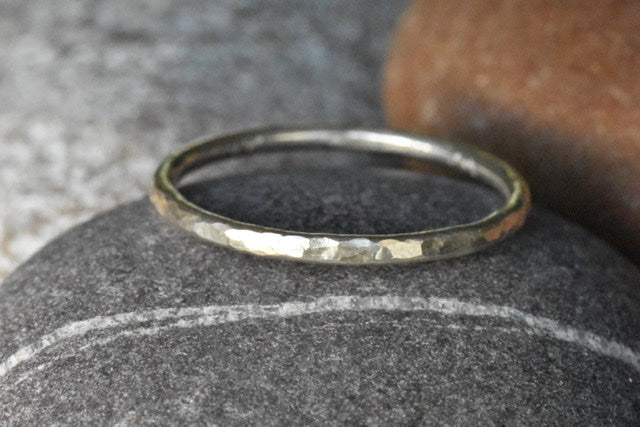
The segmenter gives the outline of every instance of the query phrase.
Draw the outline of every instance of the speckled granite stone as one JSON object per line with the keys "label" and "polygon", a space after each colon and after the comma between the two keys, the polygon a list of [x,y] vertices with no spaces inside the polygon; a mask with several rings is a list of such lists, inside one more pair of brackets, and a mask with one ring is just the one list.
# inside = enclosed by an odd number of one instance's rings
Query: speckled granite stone
{"label": "speckled granite stone", "polygon": [[[264,425],[336,424],[449,425],[633,425],[640,422],[640,272],[614,250],[579,227],[537,208],[523,229],[511,239],[476,255],[433,263],[379,267],[343,267],[304,264],[253,257],[201,242],[162,220],[146,199],[118,207],[64,234],[16,270],[0,288],[0,421],[18,424],[68,423],[121,425],[206,423]],[[424,177],[374,166],[351,168],[359,173],[314,168],[259,171],[222,180],[218,178],[188,188],[189,197],[204,206],[243,220],[307,230],[389,232],[467,221],[485,213],[497,202],[482,188],[443,178]]]}
{"label": "speckled granite stone", "polygon": [[36,249],[62,231],[97,212],[142,195],[155,165],[178,144],[204,134],[235,130],[263,124],[310,122],[381,123],[382,115],[378,98],[381,64],[393,24],[406,2],[397,0],[358,0],[354,1],[306,0],[293,3],[287,0],[152,1],[132,0],[79,0],[0,0],[0,191],[0,279]]}

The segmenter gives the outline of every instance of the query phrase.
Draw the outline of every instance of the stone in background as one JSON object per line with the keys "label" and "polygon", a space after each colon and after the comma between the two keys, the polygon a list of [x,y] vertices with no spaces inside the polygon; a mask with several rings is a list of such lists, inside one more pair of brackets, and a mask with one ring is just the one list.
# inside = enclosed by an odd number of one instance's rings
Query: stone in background
{"label": "stone in background", "polygon": [[387,66],[384,92],[390,123],[395,126],[445,138],[465,140],[497,154],[517,167],[529,182],[535,199],[575,221],[583,224],[614,244],[640,266],[640,82],[638,71],[640,56],[640,2],[619,0],[586,1],[582,0],[551,1],[547,0],[414,0],[400,23]]}
{"label": "stone in background", "polygon": [[381,124],[383,119],[379,102],[380,69],[394,22],[407,2],[394,0],[327,1],[308,0],[294,3],[286,0],[154,1],[127,0],[91,1],[0,0],[0,214],[0,279],[54,235],[96,213],[143,194],[160,159],[181,143],[205,134],[223,132],[259,125],[331,122]]}

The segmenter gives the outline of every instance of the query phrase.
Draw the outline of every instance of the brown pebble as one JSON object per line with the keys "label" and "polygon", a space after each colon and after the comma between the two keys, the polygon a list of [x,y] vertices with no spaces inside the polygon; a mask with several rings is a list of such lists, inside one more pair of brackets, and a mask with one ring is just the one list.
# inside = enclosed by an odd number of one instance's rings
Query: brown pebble
{"label": "brown pebble", "polygon": [[391,126],[475,143],[507,159],[525,175],[531,184],[536,201],[546,203],[571,218],[582,223],[614,243],[636,261],[640,263],[640,2],[616,0],[491,0],[473,1],[451,0],[415,0],[401,20],[386,68],[384,96]]}

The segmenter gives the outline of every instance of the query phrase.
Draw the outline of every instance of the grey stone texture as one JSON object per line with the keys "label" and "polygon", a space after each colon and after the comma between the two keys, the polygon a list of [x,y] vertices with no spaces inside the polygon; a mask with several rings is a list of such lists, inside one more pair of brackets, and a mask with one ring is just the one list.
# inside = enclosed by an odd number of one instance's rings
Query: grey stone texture
{"label": "grey stone texture", "polygon": [[[118,207],[73,229],[52,242],[14,272],[0,288],[0,421],[10,424],[141,425],[159,424],[280,425],[638,425],[640,412],[640,271],[615,251],[583,229],[537,207],[521,231],[508,240],[482,252],[456,259],[429,263],[371,267],[315,265],[255,257],[203,242],[163,220],[144,199]],[[455,179],[399,170],[376,158],[313,153],[263,160],[276,168],[254,168],[189,184],[184,193],[202,206],[243,220],[307,231],[358,232],[397,232],[474,220],[490,211],[500,199],[485,188]]]}
{"label": "grey stone texture", "polygon": [[301,0],[178,0],[0,0],[0,183],[0,279],[55,235],[101,211],[143,195],[155,166],[164,155],[182,143],[204,134],[225,132],[265,124],[289,124],[303,122],[382,123],[379,98],[382,64],[395,21],[407,2],[403,0]]}

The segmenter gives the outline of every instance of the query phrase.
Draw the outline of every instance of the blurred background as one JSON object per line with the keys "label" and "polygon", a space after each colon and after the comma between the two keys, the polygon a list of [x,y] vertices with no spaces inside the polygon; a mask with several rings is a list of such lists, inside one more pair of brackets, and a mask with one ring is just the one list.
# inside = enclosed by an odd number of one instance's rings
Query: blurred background
{"label": "blurred background", "polygon": [[393,26],[407,3],[399,0],[360,0],[344,2],[325,0],[219,0],[215,1],[115,0],[0,0],[0,278],[5,276],[42,245],[71,226],[117,204],[144,196],[156,165],[172,150],[196,137],[264,125],[308,123],[340,123],[380,125],[385,121],[380,96],[384,59],[390,45]]}

